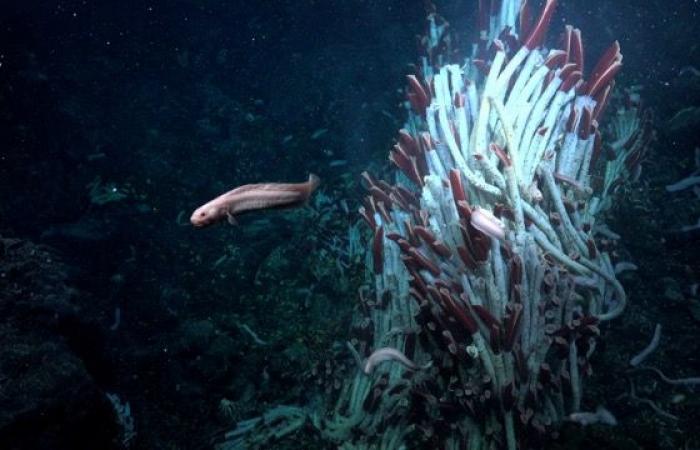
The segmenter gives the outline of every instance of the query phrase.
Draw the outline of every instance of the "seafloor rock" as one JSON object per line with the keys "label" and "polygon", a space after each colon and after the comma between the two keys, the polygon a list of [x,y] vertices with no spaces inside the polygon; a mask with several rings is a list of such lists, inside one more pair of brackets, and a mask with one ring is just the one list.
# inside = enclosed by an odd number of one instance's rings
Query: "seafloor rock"
{"label": "seafloor rock", "polygon": [[25,241],[0,238],[0,406],[0,448],[25,450],[65,448],[76,449],[102,449],[119,448],[117,436],[118,430],[111,406],[79,357],[74,352],[60,331],[69,323],[75,325],[78,309],[73,303],[80,294],[66,286],[63,266],[50,251]]}

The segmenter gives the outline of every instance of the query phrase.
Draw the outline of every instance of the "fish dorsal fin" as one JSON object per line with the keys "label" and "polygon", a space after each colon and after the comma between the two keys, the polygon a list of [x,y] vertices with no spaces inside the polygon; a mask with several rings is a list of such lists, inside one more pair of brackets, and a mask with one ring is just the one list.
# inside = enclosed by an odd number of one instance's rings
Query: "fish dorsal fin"
{"label": "fish dorsal fin", "polygon": [[249,184],[238,187],[230,191],[226,194],[227,196],[236,195],[252,191],[294,191],[302,193],[306,196],[308,196],[316,190],[320,182],[320,178],[313,174],[310,174],[308,181],[303,183],[263,183]]}
{"label": "fish dorsal fin", "polygon": [[227,197],[235,194],[239,194],[258,189],[260,189],[263,184],[248,184],[246,185],[240,186],[226,193]]}

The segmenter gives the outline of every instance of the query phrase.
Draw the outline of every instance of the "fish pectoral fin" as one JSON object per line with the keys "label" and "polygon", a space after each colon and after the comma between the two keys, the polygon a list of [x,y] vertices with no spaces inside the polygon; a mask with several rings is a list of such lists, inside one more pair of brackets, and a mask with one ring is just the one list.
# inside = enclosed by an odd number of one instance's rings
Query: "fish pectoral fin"
{"label": "fish pectoral fin", "polygon": [[227,220],[229,224],[234,226],[238,225],[238,223],[234,215],[229,212],[227,212],[226,217],[227,215]]}

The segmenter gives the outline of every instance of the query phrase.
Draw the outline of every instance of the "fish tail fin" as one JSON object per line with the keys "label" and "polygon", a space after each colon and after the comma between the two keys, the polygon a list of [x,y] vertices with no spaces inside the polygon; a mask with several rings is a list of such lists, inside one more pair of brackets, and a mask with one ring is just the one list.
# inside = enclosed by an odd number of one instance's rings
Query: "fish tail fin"
{"label": "fish tail fin", "polygon": [[313,194],[318,187],[320,183],[320,178],[314,174],[310,173],[308,181],[299,185],[298,191],[301,197],[300,201],[300,205],[305,206],[309,206],[310,199]]}
{"label": "fish tail fin", "polygon": [[320,183],[320,178],[316,175],[312,173],[311,173],[308,180],[309,186],[309,194],[313,193],[318,187]]}

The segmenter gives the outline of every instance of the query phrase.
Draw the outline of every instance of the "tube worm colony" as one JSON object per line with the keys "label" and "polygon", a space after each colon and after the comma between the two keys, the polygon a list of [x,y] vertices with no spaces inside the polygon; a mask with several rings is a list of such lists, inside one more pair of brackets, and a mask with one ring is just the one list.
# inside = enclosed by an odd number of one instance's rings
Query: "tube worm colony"
{"label": "tube worm colony", "polygon": [[409,117],[388,157],[397,169],[392,183],[362,174],[369,193],[360,212],[373,232],[368,261],[373,268],[374,288],[360,293],[363,315],[353,324],[357,335],[349,345],[359,365],[373,370],[361,370],[343,386],[339,398],[323,412],[310,411],[307,416],[324,438],[341,444],[339,448],[440,448],[451,449],[540,448],[544,440],[556,435],[558,424],[581,410],[583,384],[592,371],[590,363],[601,323],[618,317],[626,307],[626,293],[616,277],[610,251],[618,237],[603,225],[601,214],[609,208],[617,188],[636,175],[651,135],[648,116],[641,114],[637,99],[630,95],[615,115],[610,132],[604,133],[600,125],[623,59],[616,41],[588,68],[580,29],[565,26],[559,48],[544,48],[557,1],[547,0],[536,15],[527,0],[483,0],[479,2],[479,38],[469,57],[448,64],[455,55],[447,21],[431,10],[417,73],[407,76]]}
{"label": "tube worm colony", "polygon": [[[616,116],[612,143],[604,146],[600,126],[622,59],[618,42],[613,43],[590,70],[586,65],[581,31],[568,25],[564,29],[560,48],[546,50],[543,44],[557,2],[548,0],[534,21],[527,1],[480,2],[479,19],[480,39],[463,65],[448,63],[451,42],[445,21],[433,11],[429,16],[419,73],[408,77],[409,119],[389,157],[399,171],[393,184],[363,174],[369,193],[361,213],[374,232],[371,252],[375,276],[375,300],[366,306],[368,317],[362,324],[361,352],[390,345],[418,364],[433,361],[433,368],[413,373],[396,364],[377,369],[371,378],[357,376],[333,418],[324,424],[324,429],[338,428],[338,441],[355,439],[348,429],[361,429],[369,436],[380,434],[387,448],[398,448],[408,433],[417,433],[434,448],[537,448],[562,420],[581,409],[582,385],[591,371],[589,360],[594,351],[600,323],[618,317],[625,307],[626,295],[615,275],[608,250],[611,241],[597,233],[601,212],[609,206],[616,187],[635,174],[651,135],[647,118],[631,100]],[[594,174],[601,166],[606,168],[603,177]]]}

